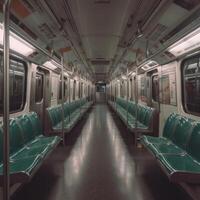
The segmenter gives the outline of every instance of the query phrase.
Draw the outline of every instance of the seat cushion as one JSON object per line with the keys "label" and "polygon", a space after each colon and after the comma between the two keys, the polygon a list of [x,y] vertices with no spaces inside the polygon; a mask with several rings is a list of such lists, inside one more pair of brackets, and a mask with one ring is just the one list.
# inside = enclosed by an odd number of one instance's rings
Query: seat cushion
{"label": "seat cushion", "polygon": [[[19,159],[12,161],[11,159],[10,164],[10,172],[11,176],[12,174],[23,173],[29,176],[31,175],[31,173],[36,166],[41,162],[41,158],[38,156],[30,156],[32,157],[28,157]],[[3,164],[1,164],[0,167],[0,173],[2,176],[3,172]]]}
{"label": "seat cushion", "polygon": [[196,173],[200,173],[200,163],[195,160],[188,154],[177,155],[173,155],[161,154],[163,155],[159,155],[158,159],[162,164],[169,172],[170,173],[177,172]]}
{"label": "seat cushion", "polygon": [[151,144],[147,147],[157,156],[159,154],[181,154],[185,152],[184,150],[174,144],[170,141],[168,141],[164,142]]}
{"label": "seat cushion", "polygon": [[151,136],[143,135],[140,140],[144,145],[145,143],[145,146],[152,144],[158,144],[165,143],[170,140],[166,139],[168,138],[162,137],[157,137]]}

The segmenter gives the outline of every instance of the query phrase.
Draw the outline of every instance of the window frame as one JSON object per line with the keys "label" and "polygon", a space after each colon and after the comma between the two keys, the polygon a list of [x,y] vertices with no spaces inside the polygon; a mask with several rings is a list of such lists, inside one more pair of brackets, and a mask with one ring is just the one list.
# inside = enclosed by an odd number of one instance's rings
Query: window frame
{"label": "window frame", "polygon": [[186,94],[185,82],[185,78],[184,74],[185,76],[184,70],[185,66],[184,65],[186,61],[187,63],[187,61],[192,59],[199,58],[199,62],[200,60],[200,54],[196,54],[196,55],[191,56],[182,60],[180,65],[181,73],[181,93],[182,105],[184,112],[188,114],[192,114],[192,115],[200,117],[200,112],[198,113],[199,112],[194,112],[189,110],[187,105],[186,102],[186,98],[185,94]]}
{"label": "window frame", "polygon": [[[27,79],[28,69],[28,65],[26,61],[21,58],[17,57],[13,55],[10,55],[9,58],[9,63],[10,65],[10,61],[13,60],[20,63],[24,66],[24,87],[22,101],[21,105],[19,109],[13,110],[11,111],[9,108],[9,113],[12,114],[14,114],[24,110],[26,104],[27,96]],[[1,110],[0,109],[0,115],[2,118],[3,114],[3,109],[1,114]],[[3,52],[0,52],[0,54],[2,57],[3,59]],[[9,80],[10,78],[10,72],[9,74]],[[10,103],[11,105],[11,102]]]}

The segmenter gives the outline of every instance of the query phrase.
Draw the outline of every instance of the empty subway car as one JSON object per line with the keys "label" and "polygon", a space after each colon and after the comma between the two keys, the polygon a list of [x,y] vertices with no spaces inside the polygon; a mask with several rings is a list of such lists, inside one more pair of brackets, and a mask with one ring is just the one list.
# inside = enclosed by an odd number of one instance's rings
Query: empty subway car
{"label": "empty subway car", "polygon": [[147,1],[133,0],[87,0],[83,1],[79,0],[43,0],[5,0],[0,2],[0,199],[6,200],[41,199],[57,199],[82,200],[86,199],[107,200],[158,200],[179,199],[186,200],[200,200],[200,11],[200,2],[196,0],[151,0]]}

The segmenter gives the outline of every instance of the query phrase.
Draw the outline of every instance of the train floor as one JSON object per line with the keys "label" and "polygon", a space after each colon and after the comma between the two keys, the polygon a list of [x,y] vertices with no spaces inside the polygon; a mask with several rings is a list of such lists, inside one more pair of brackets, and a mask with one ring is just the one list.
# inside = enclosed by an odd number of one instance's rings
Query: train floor
{"label": "train floor", "polygon": [[179,187],[169,182],[167,178],[160,169],[150,154],[143,149],[134,147],[133,142],[133,137],[126,129],[118,118],[106,105],[100,104],[96,104],[91,110],[72,132],[66,138],[66,147],[60,145],[46,161],[30,182],[19,189],[12,197],[13,200],[90,200],[177,200],[189,200],[188,195]]}

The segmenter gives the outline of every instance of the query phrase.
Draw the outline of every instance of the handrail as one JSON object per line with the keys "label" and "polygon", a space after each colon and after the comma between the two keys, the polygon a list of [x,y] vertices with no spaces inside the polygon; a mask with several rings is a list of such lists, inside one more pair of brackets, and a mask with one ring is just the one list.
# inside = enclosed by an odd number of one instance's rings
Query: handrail
{"label": "handrail", "polygon": [[4,73],[3,80],[3,85],[4,83],[3,90],[3,133],[4,131],[3,138],[3,188],[3,200],[9,200],[10,198],[10,176],[9,155],[10,148],[9,135],[9,48],[10,50],[9,33],[10,14],[10,10],[11,0],[6,0],[4,1],[3,10],[3,47],[4,51],[3,58],[3,75]]}
{"label": "handrail", "polygon": [[62,92],[61,96],[62,94],[62,100],[61,104],[62,108],[62,133],[63,141],[63,145],[65,145],[65,140],[64,125],[64,59],[62,56],[61,61],[62,66],[61,71],[61,91],[62,89],[61,94]]}

